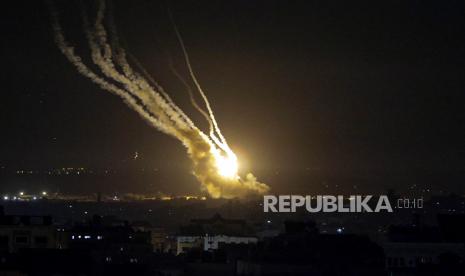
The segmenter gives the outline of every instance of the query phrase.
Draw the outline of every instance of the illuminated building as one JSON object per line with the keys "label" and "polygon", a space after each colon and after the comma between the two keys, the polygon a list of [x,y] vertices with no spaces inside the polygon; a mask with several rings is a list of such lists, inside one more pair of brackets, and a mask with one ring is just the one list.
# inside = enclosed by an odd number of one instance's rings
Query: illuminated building
{"label": "illuminated building", "polygon": [[218,214],[209,219],[203,219],[191,220],[190,224],[181,228],[179,233],[177,236],[177,254],[182,253],[194,248],[199,248],[205,251],[212,251],[218,249],[220,244],[253,244],[258,242],[258,238],[254,234],[251,228],[246,224],[244,220],[240,220],[224,219]]}

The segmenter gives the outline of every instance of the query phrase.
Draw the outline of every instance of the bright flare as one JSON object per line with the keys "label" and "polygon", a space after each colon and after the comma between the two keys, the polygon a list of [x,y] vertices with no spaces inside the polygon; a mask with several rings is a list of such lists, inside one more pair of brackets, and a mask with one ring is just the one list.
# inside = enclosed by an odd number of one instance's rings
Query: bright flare
{"label": "bright flare", "polygon": [[219,174],[224,177],[229,178],[237,178],[238,176],[238,165],[237,158],[233,153],[226,156],[220,155],[219,154],[216,158],[216,164],[218,171]]}

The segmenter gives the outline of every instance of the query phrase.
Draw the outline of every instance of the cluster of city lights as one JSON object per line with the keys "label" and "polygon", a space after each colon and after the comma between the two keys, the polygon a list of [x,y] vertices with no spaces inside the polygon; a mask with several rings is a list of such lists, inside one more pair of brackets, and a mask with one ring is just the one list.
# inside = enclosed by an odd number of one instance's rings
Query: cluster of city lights
{"label": "cluster of city lights", "polygon": [[88,173],[93,173],[93,171],[89,171],[82,167],[75,168],[73,167],[65,167],[63,168],[51,169],[43,171],[39,170],[34,170],[22,169],[16,170],[16,174],[21,174],[19,175],[28,174],[39,174],[58,175],[69,175],[73,174],[74,175],[78,175]]}
{"label": "cluster of city lights", "polygon": [[17,195],[11,195],[11,196],[7,194],[3,196],[3,200],[5,201],[9,201],[10,200],[14,201],[18,200],[19,201],[28,201],[42,199],[48,195],[49,194],[45,191],[43,191],[39,194],[41,195],[29,194],[25,194],[25,192],[23,191],[19,191]]}

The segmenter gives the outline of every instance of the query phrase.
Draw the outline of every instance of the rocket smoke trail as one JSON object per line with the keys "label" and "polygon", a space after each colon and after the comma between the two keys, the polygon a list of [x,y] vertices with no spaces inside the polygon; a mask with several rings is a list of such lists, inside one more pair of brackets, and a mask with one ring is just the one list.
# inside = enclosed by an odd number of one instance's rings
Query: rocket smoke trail
{"label": "rocket smoke trail", "polygon": [[195,126],[193,122],[174,102],[158,83],[151,78],[136,60],[136,64],[142,72],[141,74],[133,69],[127,59],[128,55],[118,42],[116,31],[110,21],[110,35],[108,35],[103,23],[105,15],[105,2],[101,0],[98,4],[98,10],[92,25],[83,8],[83,24],[92,60],[100,72],[95,72],[84,63],[71,44],[66,40],[58,18],[58,13],[50,3],[52,26],[55,37],[55,41],[61,51],[72,64],[77,68],[78,72],[87,77],[103,89],[121,97],[128,106],[135,111],[152,126],[178,140],[186,147],[188,155],[193,163],[193,173],[200,183],[202,190],[206,191],[214,198],[223,197],[227,198],[243,196],[252,193],[258,194],[267,192],[269,188],[266,184],[260,183],[250,172],[242,179],[238,174],[237,157],[228,145],[216,121],[208,99],[199,84],[193,72],[186,49],[176,25],[172,22],[183,52],[190,75],[207,108],[208,113],[202,109],[195,101],[190,90],[191,101],[198,111],[204,115],[210,124],[209,136]]}
{"label": "rocket smoke trail", "polygon": [[[174,28],[175,33],[181,47],[189,73],[205,104],[208,110],[208,114],[202,109],[198,105],[192,95],[190,89],[188,89],[192,103],[200,113],[204,115],[209,123],[210,127],[210,138],[211,138],[220,145],[225,144],[227,147],[227,143],[220,130],[217,123],[212,110],[210,104],[195,75],[192,68],[189,57],[182,38],[175,22],[171,12],[168,8],[169,17]],[[216,138],[215,131],[221,140],[219,143],[217,136]],[[176,74],[179,79],[179,74],[177,74],[175,70],[173,70]]]}

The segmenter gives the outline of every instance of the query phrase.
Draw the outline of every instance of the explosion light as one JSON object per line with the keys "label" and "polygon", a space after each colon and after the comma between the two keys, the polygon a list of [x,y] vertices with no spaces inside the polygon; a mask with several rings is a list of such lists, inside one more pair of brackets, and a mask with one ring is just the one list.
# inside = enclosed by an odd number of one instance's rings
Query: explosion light
{"label": "explosion light", "polygon": [[219,155],[216,159],[216,164],[218,171],[219,174],[224,177],[229,178],[233,178],[238,177],[238,166],[237,157],[234,155],[225,156]]}

